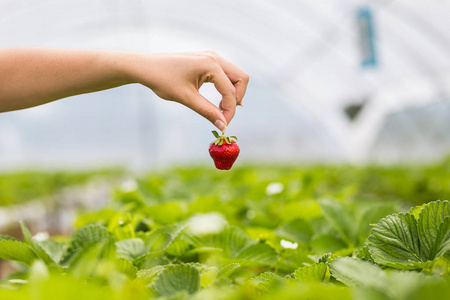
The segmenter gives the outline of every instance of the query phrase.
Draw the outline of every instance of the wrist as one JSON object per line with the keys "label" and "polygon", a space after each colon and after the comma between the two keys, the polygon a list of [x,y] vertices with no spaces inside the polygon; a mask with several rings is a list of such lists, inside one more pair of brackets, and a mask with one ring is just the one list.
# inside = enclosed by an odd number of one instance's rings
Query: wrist
{"label": "wrist", "polygon": [[136,68],[134,66],[139,59],[136,57],[140,54],[136,53],[123,51],[111,51],[105,56],[108,72],[114,82],[117,82],[117,85],[123,85],[135,83],[138,83],[137,78],[135,72]]}
{"label": "wrist", "polygon": [[118,51],[112,55],[111,63],[112,65],[113,73],[117,75],[117,79],[125,84],[139,83],[148,86],[151,80],[152,62],[153,54],[145,54],[136,52]]}

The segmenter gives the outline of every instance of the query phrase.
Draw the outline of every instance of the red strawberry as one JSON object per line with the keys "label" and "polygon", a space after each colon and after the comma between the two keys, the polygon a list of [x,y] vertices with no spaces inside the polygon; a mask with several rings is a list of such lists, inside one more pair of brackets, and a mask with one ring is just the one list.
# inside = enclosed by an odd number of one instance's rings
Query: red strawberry
{"label": "red strawberry", "polygon": [[214,161],[216,168],[220,170],[229,170],[237,158],[239,154],[240,150],[238,144],[234,140],[238,139],[234,136],[227,137],[222,134],[221,136],[215,131],[212,132],[217,139],[211,143],[209,148],[209,152]]}

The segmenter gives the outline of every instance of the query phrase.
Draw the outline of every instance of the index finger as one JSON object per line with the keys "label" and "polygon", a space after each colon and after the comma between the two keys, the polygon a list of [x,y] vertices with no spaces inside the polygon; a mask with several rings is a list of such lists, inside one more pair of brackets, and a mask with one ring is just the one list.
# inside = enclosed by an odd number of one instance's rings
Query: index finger
{"label": "index finger", "polygon": [[246,91],[249,80],[249,75],[243,70],[237,66],[218,55],[215,56],[224,72],[231,82],[235,88],[236,92],[236,102],[239,106],[241,104]]}
{"label": "index finger", "polygon": [[237,104],[236,89],[235,87],[220,66],[218,66],[211,75],[210,82],[214,83],[216,90],[222,95],[222,99],[219,106],[228,124],[234,116]]}

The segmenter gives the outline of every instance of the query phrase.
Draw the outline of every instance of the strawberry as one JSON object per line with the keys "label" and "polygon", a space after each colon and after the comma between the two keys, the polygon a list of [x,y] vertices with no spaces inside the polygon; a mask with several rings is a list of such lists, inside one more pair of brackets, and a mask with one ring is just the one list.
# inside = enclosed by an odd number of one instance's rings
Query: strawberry
{"label": "strawberry", "polygon": [[226,137],[223,133],[220,137],[216,131],[212,131],[216,139],[216,140],[211,143],[209,147],[209,152],[214,162],[217,169],[222,170],[229,170],[237,158],[239,154],[240,150],[238,144],[234,140],[238,139],[234,136]]}

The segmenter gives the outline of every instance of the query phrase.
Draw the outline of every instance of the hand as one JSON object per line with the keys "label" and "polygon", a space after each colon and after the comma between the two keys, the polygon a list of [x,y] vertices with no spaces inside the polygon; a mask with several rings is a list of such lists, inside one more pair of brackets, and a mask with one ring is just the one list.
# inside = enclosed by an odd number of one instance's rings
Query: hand
{"label": "hand", "polygon": [[[205,52],[164,54],[140,54],[129,71],[134,81],[142,84],[150,88],[160,97],[167,100],[179,102],[195,111],[213,123],[223,133],[234,116],[237,105],[241,105],[250,76],[244,71],[215,53],[210,51]],[[206,82],[211,82],[223,97],[218,108],[199,93],[199,88]]]}
{"label": "hand", "polygon": [[[54,49],[50,48],[10,48],[0,50],[0,112],[21,109],[39,105],[56,100],[75,95],[103,90],[131,83],[140,83],[150,88],[161,98],[178,102],[192,109],[209,120],[223,133],[235,114],[236,105],[242,104],[249,78],[248,74],[212,51],[193,53],[161,54],[147,54],[121,51]],[[199,94],[199,88],[206,82],[212,82],[222,97],[218,108]]]}

